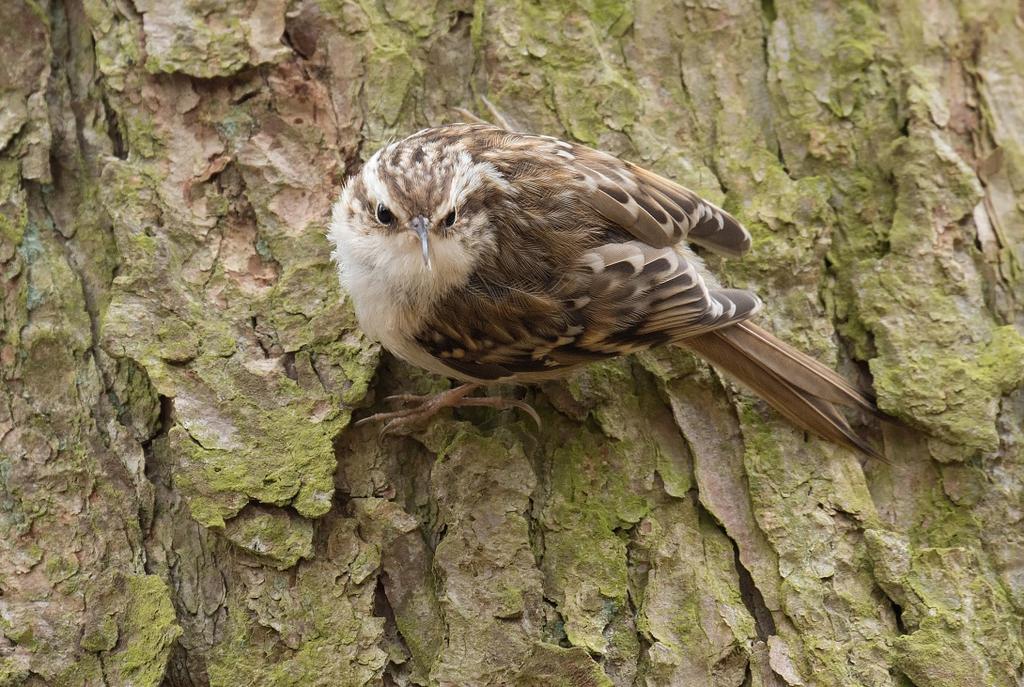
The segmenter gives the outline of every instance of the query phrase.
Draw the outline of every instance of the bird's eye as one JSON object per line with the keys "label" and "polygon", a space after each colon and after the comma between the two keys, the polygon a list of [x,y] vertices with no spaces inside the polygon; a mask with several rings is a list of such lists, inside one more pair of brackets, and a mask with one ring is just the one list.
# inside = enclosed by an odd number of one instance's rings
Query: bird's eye
{"label": "bird's eye", "polygon": [[456,212],[453,210],[445,217],[444,222],[445,227],[449,228],[453,226],[456,220]]}
{"label": "bird's eye", "polygon": [[394,220],[394,215],[387,207],[382,204],[378,204],[376,211],[376,218],[379,223],[386,225],[390,225]]}

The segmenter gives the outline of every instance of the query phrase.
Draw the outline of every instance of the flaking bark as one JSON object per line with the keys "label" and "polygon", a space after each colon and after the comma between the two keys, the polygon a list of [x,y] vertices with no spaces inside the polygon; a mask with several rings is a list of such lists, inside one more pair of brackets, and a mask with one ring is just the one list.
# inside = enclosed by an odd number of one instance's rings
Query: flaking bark
{"label": "flaking bark", "polygon": [[[1016,686],[1024,667],[1024,530],[1020,515],[1024,489],[1024,277],[1024,17],[1017,2],[620,1],[572,2],[253,0],[231,3],[134,0],[0,1],[0,180],[0,685],[513,685]],[[335,278],[323,232],[341,181],[387,138],[455,118],[455,106],[486,114],[485,97],[523,127],[595,145],[665,174],[720,203],[752,229],[755,244],[745,259],[713,262],[730,284],[756,290],[769,304],[759,323],[876,391],[880,407],[908,425],[866,426],[889,460],[864,464],[851,452],[805,436],[691,356],[669,349],[590,367],[570,379],[524,392],[543,417],[542,431],[521,415],[480,410],[442,418],[415,435],[377,441],[375,428],[351,426],[352,415],[380,409],[387,393],[435,390],[445,383],[389,358],[360,334]]]}

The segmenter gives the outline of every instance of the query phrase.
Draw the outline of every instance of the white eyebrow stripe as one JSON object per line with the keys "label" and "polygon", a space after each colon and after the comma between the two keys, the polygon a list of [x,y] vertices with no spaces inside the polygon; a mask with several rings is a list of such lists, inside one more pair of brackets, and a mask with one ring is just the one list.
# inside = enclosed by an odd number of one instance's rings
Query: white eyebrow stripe
{"label": "white eyebrow stripe", "polygon": [[371,199],[390,208],[393,206],[393,200],[386,186],[380,177],[380,161],[382,154],[389,151],[396,144],[392,144],[375,153],[367,162],[362,171],[363,178]]}
{"label": "white eyebrow stripe", "polygon": [[453,160],[451,171],[452,175],[447,202],[438,209],[438,216],[446,216],[452,209],[457,211],[460,199],[474,191],[488,181],[498,186],[508,193],[511,189],[510,184],[492,163],[485,161],[475,161],[467,150],[460,150]]}

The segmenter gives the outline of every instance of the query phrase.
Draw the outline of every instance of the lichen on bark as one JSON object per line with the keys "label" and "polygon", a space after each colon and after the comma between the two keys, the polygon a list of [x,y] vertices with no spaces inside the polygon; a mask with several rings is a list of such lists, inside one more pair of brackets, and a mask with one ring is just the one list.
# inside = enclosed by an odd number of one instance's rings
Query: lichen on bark
{"label": "lichen on bark", "polygon": [[[731,685],[1014,686],[1024,666],[1021,501],[1024,490],[1024,354],[1021,264],[1024,257],[1024,39],[1020,7],[1015,2],[813,2],[806,0],[491,2],[487,0],[248,0],[234,3],[98,0],[15,0],[0,5],[0,167],[0,642],[0,685]],[[544,422],[478,409],[447,415],[408,435],[379,440],[375,428],[351,425],[390,393],[437,391],[447,383],[396,361],[363,337],[337,281],[324,234],[339,186],[382,142],[454,118],[458,106],[488,116],[488,101],[524,128],[596,145],[685,183],[736,214],[753,231],[753,248],[743,261],[707,260],[731,285],[755,289],[768,303],[761,322],[877,393],[880,407],[904,423],[863,426],[889,462],[870,462],[798,432],[704,364],[672,348],[596,365],[524,393]]]}

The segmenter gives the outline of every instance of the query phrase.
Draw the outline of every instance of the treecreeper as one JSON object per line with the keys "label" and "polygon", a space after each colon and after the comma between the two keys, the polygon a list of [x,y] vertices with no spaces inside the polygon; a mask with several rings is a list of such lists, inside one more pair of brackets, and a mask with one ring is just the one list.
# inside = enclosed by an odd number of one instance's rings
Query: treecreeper
{"label": "treecreeper", "polygon": [[879,415],[872,398],[828,367],[787,344],[752,322],[763,303],[753,292],[723,287],[688,243],[728,256],[741,256],[751,245],[751,235],[734,217],[688,189],[636,165],[600,151],[547,136],[513,132],[495,125],[472,123],[424,129],[377,151],[346,183],[334,208],[329,233],[342,287],[349,293],[361,328],[393,354],[426,370],[464,382],[435,396],[398,396],[408,407],[361,420],[386,422],[385,430],[424,420],[446,406],[519,407],[537,418],[531,406],[514,399],[470,396],[481,384],[497,382],[530,383],[561,377],[578,366],[662,345],[678,345],[699,355],[762,397],[792,423],[832,442],[881,458],[879,452],[855,430],[836,406],[848,406]]}

